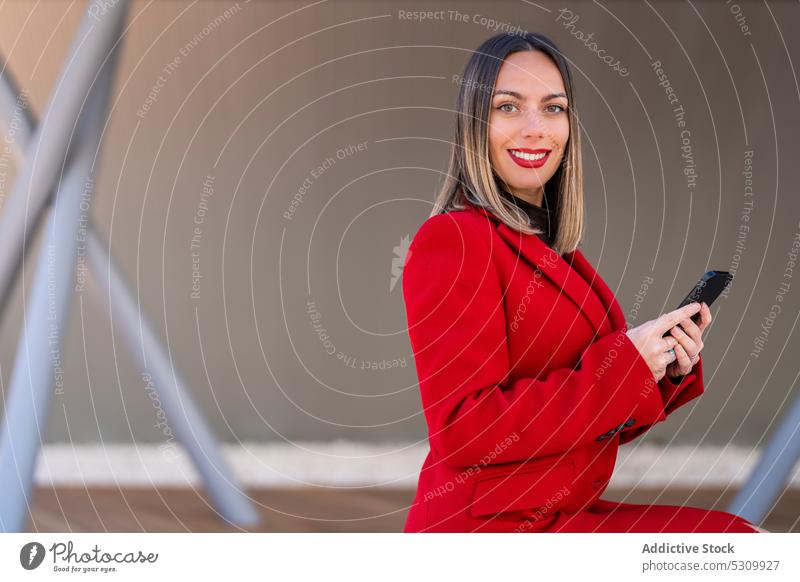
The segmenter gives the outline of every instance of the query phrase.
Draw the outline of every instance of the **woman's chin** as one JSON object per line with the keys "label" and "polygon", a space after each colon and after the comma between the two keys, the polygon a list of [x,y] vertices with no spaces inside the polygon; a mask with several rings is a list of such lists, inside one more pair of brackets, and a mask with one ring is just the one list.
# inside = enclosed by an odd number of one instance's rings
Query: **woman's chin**
{"label": "woman's chin", "polygon": [[534,181],[516,181],[506,182],[514,191],[523,192],[527,191],[534,192],[540,190],[542,187],[542,182],[538,180]]}

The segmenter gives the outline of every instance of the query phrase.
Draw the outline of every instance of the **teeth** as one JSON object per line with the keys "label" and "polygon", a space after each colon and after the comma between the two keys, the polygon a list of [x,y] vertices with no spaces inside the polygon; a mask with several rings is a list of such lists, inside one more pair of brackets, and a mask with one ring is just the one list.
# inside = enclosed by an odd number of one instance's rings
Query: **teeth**
{"label": "teeth", "polygon": [[509,150],[512,155],[521,159],[530,160],[539,160],[543,158],[547,155],[547,152],[537,154],[533,154],[525,153],[519,151],[513,150]]}

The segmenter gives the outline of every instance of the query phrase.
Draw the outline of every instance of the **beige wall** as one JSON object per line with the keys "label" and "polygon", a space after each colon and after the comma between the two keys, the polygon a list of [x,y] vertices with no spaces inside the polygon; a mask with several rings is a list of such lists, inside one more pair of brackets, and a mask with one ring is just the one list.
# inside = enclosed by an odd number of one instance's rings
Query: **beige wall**
{"label": "beige wall", "polygon": [[[573,61],[585,134],[586,196],[589,229],[582,249],[618,296],[632,326],[675,306],[705,269],[731,269],[741,225],[749,226],[732,293],[716,305],[704,352],[708,394],[647,436],[655,442],[757,444],[796,383],[798,347],[793,330],[797,320],[800,283],[793,282],[758,357],[750,355],[781,283],[798,226],[798,86],[789,61],[798,62],[800,18],[791,3],[738,3],[749,29],[742,31],[728,3],[614,2],[605,3],[451,2],[328,2],[305,6],[295,2],[137,1],[132,6],[92,213],[146,313],[168,343],[171,356],[223,440],[317,439],[414,440],[426,438],[399,282],[391,289],[393,250],[424,221],[444,169],[453,120],[455,82],[473,48],[493,32],[481,17],[548,34]],[[65,347],[65,391],[54,399],[47,441],[158,442],[164,440],[142,379],[91,294],[78,294]],[[41,116],[81,15],[82,3],[15,1],[0,3],[0,50]],[[698,180],[692,196],[683,172],[680,129],[651,63],[659,59],[684,109]],[[7,390],[23,308],[22,285],[17,286],[0,338],[3,388]],[[630,72],[620,76],[570,32],[589,33]],[[207,176],[214,176],[195,259],[190,243]],[[399,10],[444,9],[444,19],[420,23],[400,18]],[[315,321],[327,330],[334,350],[353,358],[355,369],[330,354],[314,331]],[[745,198],[743,171],[746,150],[753,150],[753,197]],[[290,219],[283,217],[307,177],[310,186]],[[579,17],[568,30],[557,18],[564,7]],[[162,73],[165,77],[155,102],[138,116]],[[406,363],[387,370],[358,369],[383,360]],[[193,259],[200,269],[199,298],[192,298]],[[316,178],[310,173],[330,157],[337,160]],[[25,283],[29,286],[36,254],[27,257]],[[641,302],[636,296],[648,276],[654,279]],[[362,148],[336,159],[337,150],[362,143]],[[741,216],[749,199],[754,201],[749,223]],[[170,73],[163,70],[178,55],[182,60]],[[9,175],[0,192],[5,197],[11,184]],[[307,312],[313,300],[318,320]]]}

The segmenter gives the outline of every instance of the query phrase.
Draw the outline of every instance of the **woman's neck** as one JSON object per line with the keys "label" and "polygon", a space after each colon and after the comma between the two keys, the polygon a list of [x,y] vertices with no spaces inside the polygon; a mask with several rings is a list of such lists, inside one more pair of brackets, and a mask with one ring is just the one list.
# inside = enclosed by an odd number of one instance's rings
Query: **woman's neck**
{"label": "woman's neck", "polygon": [[544,191],[542,187],[533,192],[527,191],[524,192],[509,188],[507,191],[517,198],[537,207],[542,207],[542,203],[544,196]]}

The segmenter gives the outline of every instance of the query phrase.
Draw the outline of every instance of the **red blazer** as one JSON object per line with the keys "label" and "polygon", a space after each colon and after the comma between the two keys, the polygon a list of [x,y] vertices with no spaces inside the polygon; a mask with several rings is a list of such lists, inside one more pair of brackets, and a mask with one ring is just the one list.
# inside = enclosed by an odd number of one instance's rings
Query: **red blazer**
{"label": "red blazer", "polygon": [[416,365],[423,408],[428,426],[430,450],[421,471],[416,494],[404,531],[637,531],[634,523],[650,531],[751,531],[746,521],[727,513],[688,508],[619,504],[599,500],[611,477],[619,445],[634,439],[704,391],[701,360],[677,386],[666,377],[656,384],[650,369],[626,334],[625,318],[613,294],[579,250],[560,256],[536,236],[517,232],[485,210],[470,205],[469,209],[431,217],[418,230],[409,248],[402,276],[410,341]]}

